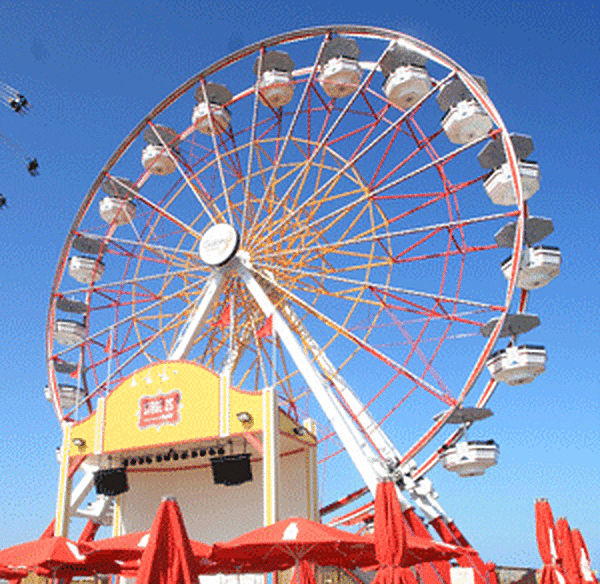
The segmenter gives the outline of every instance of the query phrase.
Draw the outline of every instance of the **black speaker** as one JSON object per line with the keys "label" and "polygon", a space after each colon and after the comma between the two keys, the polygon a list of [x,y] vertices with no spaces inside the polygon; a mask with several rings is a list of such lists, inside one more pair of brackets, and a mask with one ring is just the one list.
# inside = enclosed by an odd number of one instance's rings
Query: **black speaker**
{"label": "black speaker", "polygon": [[128,491],[129,489],[126,472],[124,468],[111,469],[99,470],[94,473],[94,484],[98,495],[116,496]]}
{"label": "black speaker", "polygon": [[253,480],[250,457],[250,453],[243,453],[241,454],[224,456],[211,458],[211,464],[214,484],[222,484],[228,486],[232,486],[239,485]]}

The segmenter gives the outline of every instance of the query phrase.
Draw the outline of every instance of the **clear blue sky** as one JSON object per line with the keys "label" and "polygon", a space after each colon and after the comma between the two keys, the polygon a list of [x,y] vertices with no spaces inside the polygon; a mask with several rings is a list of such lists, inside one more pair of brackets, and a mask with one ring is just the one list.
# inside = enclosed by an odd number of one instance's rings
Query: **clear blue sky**
{"label": "clear blue sky", "polygon": [[142,2],[46,2],[28,0],[4,4],[0,13],[0,79],[24,92],[35,106],[24,120],[0,108],[0,131],[40,159],[41,176],[32,179],[12,154],[0,146],[0,190],[9,200],[9,207],[0,212],[0,275],[3,295],[0,305],[0,439],[3,447],[0,459],[0,548],[37,537],[53,516],[58,471],[53,451],[60,441],[58,424],[42,393],[45,384],[44,337],[47,304],[58,255],[79,204],[107,158],[141,118],[180,83],[230,51],[281,32],[318,24],[356,23],[381,26],[411,34],[444,51],[472,73],[485,75],[492,98],[510,130],[532,135],[542,172],[542,189],[531,203],[535,214],[553,218],[556,231],[547,242],[562,248],[563,270],[558,280],[531,295],[530,310],[543,319],[534,341],[548,347],[548,371],[529,387],[499,389],[490,405],[496,414],[480,428],[501,445],[501,463],[479,479],[458,479],[437,468],[432,475],[443,504],[485,560],[507,565],[539,566],[534,530],[534,498],[547,496],[557,517],[563,515],[584,533],[595,569],[600,566],[600,398],[598,226],[600,222],[599,187],[599,7],[592,3],[429,0],[400,2],[255,0]]}

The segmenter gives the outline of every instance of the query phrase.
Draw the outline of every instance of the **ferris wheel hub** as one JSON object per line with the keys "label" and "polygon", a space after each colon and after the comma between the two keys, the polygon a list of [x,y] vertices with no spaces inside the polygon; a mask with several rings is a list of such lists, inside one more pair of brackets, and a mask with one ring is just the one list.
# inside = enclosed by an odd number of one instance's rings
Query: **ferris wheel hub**
{"label": "ferris wheel hub", "polygon": [[226,223],[219,223],[210,227],[203,236],[200,242],[199,251],[200,257],[204,263],[210,266],[221,266],[227,263],[231,258],[235,256],[239,246],[239,236],[235,228]]}

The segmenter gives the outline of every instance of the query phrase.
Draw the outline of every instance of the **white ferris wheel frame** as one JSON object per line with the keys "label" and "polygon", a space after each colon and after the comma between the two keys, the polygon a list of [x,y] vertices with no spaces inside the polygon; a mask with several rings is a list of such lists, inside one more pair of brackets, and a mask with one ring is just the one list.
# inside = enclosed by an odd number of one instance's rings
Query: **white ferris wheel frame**
{"label": "white ferris wheel frame", "polygon": [[[441,430],[454,410],[462,405],[482,372],[486,360],[498,339],[514,295],[524,239],[524,223],[527,213],[520,176],[517,170],[517,157],[507,129],[491,100],[467,71],[443,53],[423,42],[399,32],[373,27],[344,25],[328,27],[315,27],[272,37],[239,50],[201,71],[180,86],[152,110],[125,139],[105,165],[92,185],[74,221],[60,256],[58,269],[52,287],[46,340],[47,354],[52,355],[55,298],[70,250],[70,243],[80,222],[104,179],[131,144],[155,118],[182,95],[220,69],[249,55],[281,44],[311,37],[325,37],[333,33],[385,40],[413,49],[447,69],[464,83],[497,127],[511,172],[512,182],[517,201],[518,217],[513,247],[513,262],[508,282],[504,309],[454,404],[441,415],[410,451],[401,454],[350,388],[300,321],[296,320],[303,347],[308,347],[313,359],[308,358],[298,339],[265,292],[265,284],[277,289],[277,284],[272,282],[242,258],[236,257],[226,266],[214,269],[205,285],[177,346],[168,358],[173,360],[185,358],[197,333],[204,325],[226,280],[234,274],[242,281],[267,317],[273,316],[273,327],[325,413],[370,491],[374,493],[377,481],[391,474],[410,495],[415,504],[430,520],[445,513],[437,502],[431,481],[424,476],[439,462],[440,448],[418,467],[411,461]],[[53,390],[53,402],[58,418],[63,420],[54,368],[49,360],[48,372]],[[498,383],[491,378],[476,403],[476,407],[484,407],[490,400]],[[87,472],[72,503],[77,507],[85,490],[84,484],[90,487],[90,473]],[[443,444],[452,444],[462,437],[470,424],[466,424],[456,430]],[[329,380],[343,396],[352,417],[324,381]],[[524,312],[529,292],[522,290],[517,312]],[[170,213],[145,198],[146,204],[162,215]],[[293,309],[284,303],[287,318],[294,318]],[[151,176],[148,171],[139,181],[139,187]],[[259,92],[255,89],[254,116],[257,108]],[[377,64],[360,64],[375,71]],[[180,226],[200,237],[197,233],[185,224]],[[214,130],[212,136],[216,153],[218,149]],[[403,505],[408,506],[408,500],[402,496]],[[358,87],[350,101],[359,93]],[[171,220],[177,223],[177,218],[170,216]],[[378,454],[371,445],[377,445]],[[214,120],[209,116],[211,128]]]}

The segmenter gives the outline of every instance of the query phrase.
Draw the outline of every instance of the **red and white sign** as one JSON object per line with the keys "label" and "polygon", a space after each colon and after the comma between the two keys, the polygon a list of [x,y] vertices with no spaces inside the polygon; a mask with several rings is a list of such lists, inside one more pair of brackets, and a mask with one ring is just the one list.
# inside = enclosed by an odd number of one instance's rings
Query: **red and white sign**
{"label": "red and white sign", "polygon": [[142,430],[152,426],[160,427],[164,425],[177,425],[181,419],[180,415],[181,403],[181,393],[178,389],[165,394],[160,393],[153,396],[143,396],[139,398],[138,423],[138,427]]}

